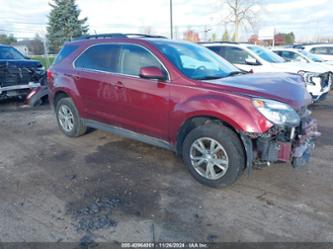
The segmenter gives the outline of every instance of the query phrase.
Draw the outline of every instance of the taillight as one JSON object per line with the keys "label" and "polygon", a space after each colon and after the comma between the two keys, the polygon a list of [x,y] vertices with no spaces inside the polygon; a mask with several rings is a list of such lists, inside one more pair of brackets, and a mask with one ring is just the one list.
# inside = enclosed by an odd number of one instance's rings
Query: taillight
{"label": "taillight", "polygon": [[50,69],[48,70],[47,71],[47,76],[48,82],[53,81],[53,73]]}

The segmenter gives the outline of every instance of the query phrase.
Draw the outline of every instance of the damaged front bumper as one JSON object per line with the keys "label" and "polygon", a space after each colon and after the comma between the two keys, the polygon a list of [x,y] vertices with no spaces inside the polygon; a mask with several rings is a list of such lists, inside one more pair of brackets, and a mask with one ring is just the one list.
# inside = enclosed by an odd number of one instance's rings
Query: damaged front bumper
{"label": "damaged front bumper", "polygon": [[302,167],[308,163],[315,147],[315,139],[321,135],[318,129],[317,120],[309,116],[302,119],[298,127],[284,128],[274,127],[264,134],[252,134],[244,133],[240,135],[244,145],[248,164],[249,173],[254,165],[259,167],[268,166],[272,163],[279,162],[290,162],[294,168]]}
{"label": "damaged front bumper", "polygon": [[42,85],[39,83],[30,82],[30,83],[22,85],[17,85],[2,87],[0,85],[0,95],[5,95],[9,97],[12,97],[22,95],[21,93],[24,91],[29,91],[34,88],[40,87]]}
{"label": "damaged front bumper", "polygon": [[4,93],[5,92],[15,91],[17,90],[30,89],[35,88],[41,86],[41,84],[40,83],[30,82],[28,84],[22,85],[7,86],[3,87],[0,86],[0,94]]}

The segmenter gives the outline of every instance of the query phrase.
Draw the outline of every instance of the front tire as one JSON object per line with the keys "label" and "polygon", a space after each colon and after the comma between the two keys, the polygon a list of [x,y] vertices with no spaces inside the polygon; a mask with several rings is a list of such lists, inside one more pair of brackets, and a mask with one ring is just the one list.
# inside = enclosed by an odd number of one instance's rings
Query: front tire
{"label": "front tire", "polygon": [[243,146],[240,140],[234,131],[222,125],[214,124],[207,124],[193,129],[187,136],[183,144],[183,158],[186,165],[193,177],[201,183],[210,187],[225,187],[230,185],[236,181],[241,175],[245,167],[246,160]]}
{"label": "front tire", "polygon": [[56,114],[58,125],[60,129],[66,136],[71,137],[78,137],[86,133],[87,128],[84,123],[81,119],[78,111],[74,103],[71,98],[62,98],[57,102],[56,107]]}

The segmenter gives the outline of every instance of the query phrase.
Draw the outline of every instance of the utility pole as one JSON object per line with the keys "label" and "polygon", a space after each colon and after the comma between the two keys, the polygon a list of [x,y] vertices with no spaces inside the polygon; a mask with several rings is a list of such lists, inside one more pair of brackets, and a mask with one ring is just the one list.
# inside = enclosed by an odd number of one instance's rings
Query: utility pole
{"label": "utility pole", "polygon": [[208,32],[212,31],[211,30],[209,27],[208,29],[206,25],[204,28],[204,42],[207,42],[208,40]]}
{"label": "utility pole", "polygon": [[48,55],[47,41],[46,34],[44,38],[42,38],[43,40],[44,53],[45,61],[45,68],[47,69],[50,65],[50,63]]}
{"label": "utility pole", "polygon": [[173,7],[172,0],[170,0],[170,36],[172,40],[173,38]]}

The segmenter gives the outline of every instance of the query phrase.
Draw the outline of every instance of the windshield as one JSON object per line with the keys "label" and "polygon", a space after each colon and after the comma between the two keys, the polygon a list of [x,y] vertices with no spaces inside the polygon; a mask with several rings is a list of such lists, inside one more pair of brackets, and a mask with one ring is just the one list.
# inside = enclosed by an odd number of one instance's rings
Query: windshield
{"label": "windshield", "polygon": [[257,55],[262,59],[268,62],[273,63],[282,63],[286,62],[284,59],[273,52],[267,49],[257,46],[248,46],[247,48],[254,52]]}
{"label": "windshield", "polygon": [[238,73],[242,73],[240,70],[213,52],[206,48],[195,44],[184,42],[176,42],[154,41],[153,43],[169,60],[180,71],[187,77],[195,80],[214,79],[226,77],[234,75]]}
{"label": "windshield", "polygon": [[23,55],[14,48],[10,47],[0,47],[0,59],[11,60],[16,60],[25,59]]}
{"label": "windshield", "polygon": [[315,62],[323,62],[325,61],[318,56],[309,52],[303,50],[299,50],[300,53],[304,55],[311,60]]}

